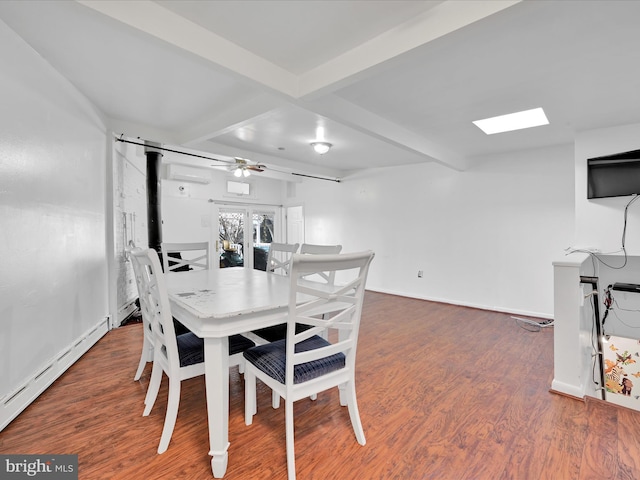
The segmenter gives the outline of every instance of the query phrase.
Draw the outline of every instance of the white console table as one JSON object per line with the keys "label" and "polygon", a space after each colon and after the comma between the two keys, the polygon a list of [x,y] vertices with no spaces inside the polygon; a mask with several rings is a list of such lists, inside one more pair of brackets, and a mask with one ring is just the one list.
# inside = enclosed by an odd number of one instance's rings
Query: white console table
{"label": "white console table", "polygon": [[[593,286],[580,280],[586,277],[598,277],[598,290],[599,314],[603,316],[603,293],[607,286],[617,282],[640,283],[640,256],[631,255],[626,258],[621,255],[599,255],[601,261],[595,264],[597,271],[594,271],[594,260],[588,254],[575,253],[553,263],[554,271],[554,377],[551,388],[555,392],[582,399],[586,396],[602,398],[600,386],[603,382],[599,363],[594,364],[594,357],[598,352],[593,349],[598,341],[594,336],[594,311],[592,305],[592,297],[585,297],[593,291]],[[636,312],[640,311],[640,297],[638,293],[614,291],[620,306],[628,308],[627,312],[619,312],[609,317],[604,328],[605,333],[630,338],[638,338],[640,331],[640,320]],[[625,315],[625,321],[615,318],[619,315]],[[594,383],[594,378],[599,384]]]}
{"label": "white console table", "polygon": [[597,387],[593,382],[593,356],[592,340],[593,312],[590,298],[584,297],[593,290],[591,286],[581,283],[581,276],[590,276],[594,274],[591,260],[588,254],[576,253],[553,263],[554,271],[554,378],[551,387],[552,391],[581,399],[586,395],[599,398]]}

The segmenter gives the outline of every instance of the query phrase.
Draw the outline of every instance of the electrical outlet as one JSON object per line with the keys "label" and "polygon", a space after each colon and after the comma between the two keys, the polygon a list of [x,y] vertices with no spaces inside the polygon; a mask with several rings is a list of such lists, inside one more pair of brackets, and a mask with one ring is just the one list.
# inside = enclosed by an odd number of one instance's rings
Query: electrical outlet
{"label": "electrical outlet", "polygon": [[421,270],[419,270],[417,276],[419,277],[417,278],[422,278],[423,276],[423,271]]}

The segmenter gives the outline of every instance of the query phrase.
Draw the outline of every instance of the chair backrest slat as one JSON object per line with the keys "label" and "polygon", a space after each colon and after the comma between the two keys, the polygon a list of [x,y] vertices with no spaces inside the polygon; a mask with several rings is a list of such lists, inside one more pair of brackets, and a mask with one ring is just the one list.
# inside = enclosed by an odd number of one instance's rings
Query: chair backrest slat
{"label": "chair backrest slat", "polygon": [[[342,245],[328,245],[308,244],[306,243],[301,245],[300,250],[300,254],[309,254],[313,255],[322,254],[339,254],[342,249]],[[335,280],[335,272],[317,272],[314,276],[320,280],[332,285]]]}
{"label": "chair backrest slat", "polygon": [[292,244],[288,244],[273,242],[270,244],[267,262],[267,267],[266,269],[267,273],[273,273],[280,274],[285,276],[289,275],[291,258],[293,254],[297,252],[299,245],[298,243]]}
{"label": "chair backrest slat", "polygon": [[325,245],[311,244],[303,243],[300,248],[300,254],[336,254],[340,253],[342,249],[342,245]]}
{"label": "chair backrest slat", "polygon": [[161,246],[163,267],[165,272],[172,272],[190,270],[210,269],[210,250],[208,242],[199,242],[173,243],[163,242]]}

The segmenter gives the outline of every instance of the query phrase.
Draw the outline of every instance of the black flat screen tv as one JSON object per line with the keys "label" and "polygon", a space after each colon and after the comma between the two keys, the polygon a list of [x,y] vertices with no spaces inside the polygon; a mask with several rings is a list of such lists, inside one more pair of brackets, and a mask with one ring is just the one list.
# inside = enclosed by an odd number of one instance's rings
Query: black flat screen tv
{"label": "black flat screen tv", "polygon": [[587,164],[588,189],[587,194],[588,199],[623,196],[635,194],[640,194],[640,150],[632,151],[588,159]]}

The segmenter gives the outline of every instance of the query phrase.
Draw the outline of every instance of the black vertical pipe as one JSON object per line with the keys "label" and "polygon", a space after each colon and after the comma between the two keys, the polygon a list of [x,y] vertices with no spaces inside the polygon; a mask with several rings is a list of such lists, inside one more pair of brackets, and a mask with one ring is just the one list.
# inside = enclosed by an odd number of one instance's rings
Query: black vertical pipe
{"label": "black vertical pipe", "polygon": [[161,256],[162,230],[161,199],[160,167],[162,155],[158,149],[153,147],[160,147],[160,145],[150,142],[146,142],[145,147],[145,154],[147,161],[147,176],[146,180],[147,192],[147,212],[148,238],[149,248],[156,250]]}

